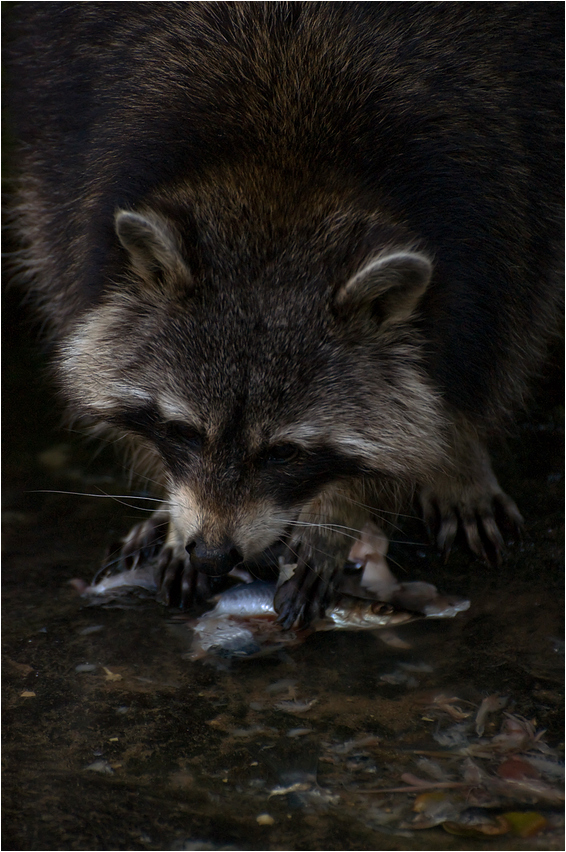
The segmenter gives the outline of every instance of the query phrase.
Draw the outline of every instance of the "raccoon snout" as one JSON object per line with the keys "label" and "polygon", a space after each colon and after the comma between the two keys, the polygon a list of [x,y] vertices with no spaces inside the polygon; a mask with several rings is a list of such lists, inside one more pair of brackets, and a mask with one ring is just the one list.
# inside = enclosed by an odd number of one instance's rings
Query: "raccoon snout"
{"label": "raccoon snout", "polygon": [[219,547],[208,547],[202,538],[197,538],[189,543],[185,548],[190,557],[191,564],[194,569],[210,576],[219,576],[227,573],[238,564],[243,561],[243,556],[239,550],[229,541]]}

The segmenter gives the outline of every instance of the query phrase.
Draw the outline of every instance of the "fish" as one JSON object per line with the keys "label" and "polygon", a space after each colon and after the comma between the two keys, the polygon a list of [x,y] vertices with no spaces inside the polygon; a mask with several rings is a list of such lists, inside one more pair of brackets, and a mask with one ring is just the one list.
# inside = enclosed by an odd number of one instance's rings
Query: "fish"
{"label": "fish", "polygon": [[[195,660],[215,654],[226,657],[254,657],[299,644],[314,632],[334,630],[381,630],[385,642],[399,647],[399,639],[391,629],[420,618],[451,618],[469,608],[470,601],[462,597],[441,595],[434,585],[420,581],[399,583],[389,567],[386,558],[388,539],[378,527],[368,521],[349,551],[350,570],[344,574],[333,601],[327,606],[323,616],[312,619],[308,627],[296,631],[297,624],[290,624],[288,629],[282,628],[274,603],[277,591],[293,574],[297,566],[279,558],[279,582],[254,579],[250,574],[240,569],[233,569],[231,579],[237,583],[214,597],[215,607],[198,617],[185,620],[194,633],[188,657]],[[104,603],[123,595],[141,590],[156,597],[159,589],[158,564],[154,558],[125,571],[108,570],[98,573],[90,585],[81,580],[71,581],[75,588],[91,602]]]}
{"label": "fish", "polygon": [[70,583],[82,597],[93,599],[101,598],[101,602],[108,601],[116,597],[123,596],[140,589],[150,593],[156,594],[158,590],[156,563],[145,563],[140,567],[135,567],[128,570],[109,570],[99,571],[95,576],[91,584],[87,584],[84,580],[77,578],[72,579]]}
{"label": "fish", "polygon": [[[327,608],[325,617],[313,620],[307,629],[295,630],[281,630],[273,604],[277,583],[257,580],[250,583],[239,583],[217,597],[215,607],[198,618],[187,622],[194,634],[189,657],[194,660],[213,655],[228,657],[254,657],[299,644],[314,632],[336,630],[363,631],[396,627],[424,617],[446,617],[441,605],[436,604],[435,615],[426,615],[427,603],[421,612],[399,609],[389,603],[366,597],[358,597],[347,594],[339,595],[334,604]],[[449,618],[470,605],[470,601],[451,599],[445,608]],[[432,585],[438,601],[444,600]]]}

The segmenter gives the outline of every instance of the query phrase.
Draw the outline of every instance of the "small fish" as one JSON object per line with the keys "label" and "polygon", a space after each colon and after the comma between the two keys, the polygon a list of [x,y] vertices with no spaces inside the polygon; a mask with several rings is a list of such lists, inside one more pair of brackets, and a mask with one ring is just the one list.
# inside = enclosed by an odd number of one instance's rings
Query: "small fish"
{"label": "small fish", "polygon": [[[367,599],[343,596],[333,607],[327,611],[325,620],[313,626],[315,630],[334,629],[354,630],[375,629],[400,625],[419,617],[414,613],[396,610],[389,604]],[[325,621],[331,622],[325,627]]]}
{"label": "small fish", "polygon": [[207,617],[230,616],[245,618],[255,618],[265,616],[272,617],[276,616],[273,603],[276,587],[275,583],[257,580],[250,583],[242,583],[234,586],[218,596],[216,605],[213,610],[206,614]]}
{"label": "small fish", "polygon": [[[343,595],[332,608],[327,609],[325,618],[314,623],[311,628],[315,631],[337,629],[354,630],[373,629],[400,624],[414,619],[417,615],[413,613],[395,610],[391,605],[367,598],[359,598]],[[273,603],[277,584],[263,581],[254,582],[235,586],[220,595],[213,610],[205,614],[202,618],[217,618],[221,616],[231,616],[243,619],[262,618],[277,618]]]}
{"label": "small fish", "polygon": [[375,629],[407,622],[419,616],[413,613],[396,611],[390,606],[373,600],[352,598],[344,596],[338,600],[334,607],[328,609],[325,618],[312,623],[309,629],[298,633],[292,630],[283,631],[276,620],[277,616],[273,604],[277,584],[263,581],[255,581],[251,583],[241,583],[219,595],[215,608],[188,624],[195,631],[190,655],[191,659],[199,659],[210,653],[232,657],[250,657],[275,651],[287,646],[297,644],[313,632],[320,630],[347,629],[354,630]]}
{"label": "small fish", "polygon": [[[361,569],[353,576],[345,575],[334,604],[326,610],[325,617],[314,621],[298,634],[292,630],[283,630],[278,623],[273,603],[276,590],[276,583],[261,581],[241,582],[217,596],[215,608],[188,623],[194,633],[190,657],[195,660],[211,654],[230,657],[250,657],[266,654],[303,641],[312,632],[330,630],[385,630],[424,617],[452,617],[469,607],[470,602],[462,598],[442,596],[432,584],[420,582],[399,583],[389,568],[385,557],[388,540],[374,524],[366,524],[349,553],[349,560]],[[152,594],[157,594],[156,560],[150,560],[142,566],[121,572],[108,570],[98,573],[90,587],[81,580],[70,581],[84,597],[97,598],[101,603],[140,588]],[[280,558],[280,581],[291,576],[297,566],[284,563]],[[387,642],[399,644],[399,640],[394,634],[383,632]]]}
{"label": "small fish", "polygon": [[108,571],[98,573],[90,586],[81,579],[74,579],[70,581],[72,586],[84,597],[105,597],[109,598],[130,593],[134,589],[143,589],[149,592],[157,593],[158,587],[156,576],[155,564],[151,562],[141,567],[123,571]]}
{"label": "small fish", "polygon": [[[190,655],[191,659],[199,659],[210,654],[233,657],[251,657],[261,655],[299,643],[313,632],[333,630],[377,630],[401,625],[422,617],[428,617],[426,613],[397,609],[391,604],[366,597],[340,596],[333,606],[327,609],[325,617],[311,623],[308,629],[298,633],[292,630],[283,631],[276,620],[277,616],[273,606],[276,584],[263,581],[255,581],[251,583],[240,583],[218,596],[216,607],[188,624],[195,631]],[[452,599],[446,604],[450,617],[470,603],[462,601],[460,608],[454,607]],[[443,617],[442,606],[437,606],[433,617]],[[437,601],[441,600],[433,586]],[[432,592],[427,601],[433,598]]]}

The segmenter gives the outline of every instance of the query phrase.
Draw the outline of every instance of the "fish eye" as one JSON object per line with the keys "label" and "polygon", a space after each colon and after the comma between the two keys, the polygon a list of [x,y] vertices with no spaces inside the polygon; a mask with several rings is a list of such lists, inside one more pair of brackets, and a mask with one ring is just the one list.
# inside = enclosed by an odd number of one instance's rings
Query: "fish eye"
{"label": "fish eye", "polygon": [[267,454],[267,462],[270,464],[285,464],[297,459],[301,451],[297,445],[290,443],[283,443],[271,446]]}
{"label": "fish eye", "polygon": [[181,444],[195,450],[199,450],[202,445],[202,436],[195,428],[181,421],[169,421],[165,423],[165,435],[166,439],[178,444]]}

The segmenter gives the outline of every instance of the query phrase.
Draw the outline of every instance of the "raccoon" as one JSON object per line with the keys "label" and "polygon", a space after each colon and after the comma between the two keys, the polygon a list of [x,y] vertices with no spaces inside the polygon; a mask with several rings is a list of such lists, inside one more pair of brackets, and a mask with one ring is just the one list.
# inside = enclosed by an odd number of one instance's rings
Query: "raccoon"
{"label": "raccoon", "polygon": [[159,559],[163,600],[189,605],[201,577],[219,577],[282,541],[298,567],[280,588],[275,602],[283,625],[303,624],[326,607],[357,532],[372,515],[396,510],[416,492],[441,549],[448,553],[460,526],[476,555],[498,559],[504,547],[498,516],[519,525],[522,517],[493,474],[485,444],[525,401],[529,378],[540,363],[560,300],[562,3],[97,3],[32,3],[17,6],[7,55],[12,121],[20,146],[20,183],[14,210],[22,280],[34,298],[53,345],[56,375],[72,415],[98,431],[127,436],[165,495],[164,508],[125,537],[121,558],[128,566],[150,557]]}

